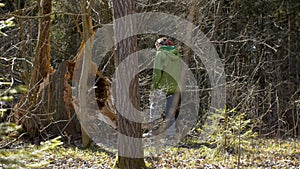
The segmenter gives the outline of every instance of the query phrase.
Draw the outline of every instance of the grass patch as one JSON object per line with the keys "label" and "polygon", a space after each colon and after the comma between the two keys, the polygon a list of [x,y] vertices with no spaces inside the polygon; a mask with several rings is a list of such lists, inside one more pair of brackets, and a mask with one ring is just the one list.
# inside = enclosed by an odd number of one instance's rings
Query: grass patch
{"label": "grass patch", "polygon": [[[226,153],[215,156],[212,155],[216,149],[207,147],[205,144],[197,143],[194,139],[192,143],[202,145],[193,147],[188,146],[168,147],[161,149],[161,153],[151,157],[145,157],[145,160],[149,168],[237,168],[238,166],[241,168],[295,168],[300,167],[300,144],[299,140],[285,140],[263,139],[255,139],[250,140],[251,144],[247,149],[240,153],[240,163],[238,164],[238,153]],[[46,168],[70,168],[74,167],[85,168],[112,168],[115,162],[115,155],[109,153],[98,147],[87,150],[79,149],[75,147],[59,147],[54,150],[48,151],[45,157],[50,160],[50,164]],[[190,145],[191,143],[186,144]]]}

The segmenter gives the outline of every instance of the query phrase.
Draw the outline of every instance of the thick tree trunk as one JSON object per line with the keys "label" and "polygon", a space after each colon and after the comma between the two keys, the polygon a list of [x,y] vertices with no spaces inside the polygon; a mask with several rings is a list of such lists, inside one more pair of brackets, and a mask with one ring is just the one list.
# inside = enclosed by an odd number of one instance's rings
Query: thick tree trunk
{"label": "thick tree trunk", "polygon": [[[137,169],[146,168],[145,163],[143,157],[143,148],[141,140],[134,143],[130,141],[136,138],[142,138],[141,124],[130,120],[127,118],[132,116],[133,112],[133,107],[139,108],[139,92],[138,79],[128,79],[128,77],[132,77],[138,73],[138,63],[137,57],[133,57],[134,59],[131,58],[128,66],[124,66],[127,70],[122,71],[122,75],[117,76],[117,80],[116,84],[117,92],[116,90],[117,97],[123,97],[116,99],[123,103],[116,103],[120,105],[118,108],[123,113],[119,113],[118,120],[119,141],[119,145],[118,164],[121,169]],[[126,39],[121,39],[121,36],[130,31],[132,33],[135,29],[135,23],[134,19],[133,19],[123,24],[117,23],[114,27],[116,39],[118,41],[115,62],[117,68],[123,60],[128,56],[136,52],[137,48],[137,41],[136,36],[131,37]],[[117,0],[113,0],[113,9],[114,19],[117,19],[127,15],[134,14],[135,12],[135,4],[134,0],[125,0],[121,1]],[[132,80],[129,93],[127,87],[126,89],[128,80]],[[130,106],[130,104],[136,105],[134,107]],[[131,96],[128,96],[124,93],[128,93]],[[124,27],[124,24],[129,25]],[[130,98],[131,102],[127,100]]]}
{"label": "thick tree trunk", "polygon": [[59,135],[68,137],[68,139],[78,139],[80,136],[80,126],[75,113],[72,102],[72,91],[71,86],[68,81],[65,77],[67,73],[67,64],[68,63],[64,62],[59,65],[58,70],[56,70],[52,73],[48,75],[46,79],[40,84],[37,101],[41,104],[37,105],[37,109],[32,111],[39,123],[38,127],[40,136],[41,134],[46,140],[50,136],[55,136]]}
{"label": "thick tree trunk", "polygon": [[51,20],[50,16],[51,10],[51,0],[44,0],[39,2],[38,0],[40,21],[39,24],[38,40],[35,53],[33,71],[32,69],[29,87],[30,89],[28,95],[24,96],[15,107],[15,119],[18,124],[22,124],[25,131],[33,138],[38,138],[47,139],[59,135],[63,135],[69,138],[75,139],[79,137],[80,129],[79,123],[76,118],[74,109],[72,103],[72,91],[67,79],[64,77],[67,73],[67,63],[61,63],[57,71],[53,70],[50,65],[50,24]]}
{"label": "thick tree trunk", "polygon": [[[38,40],[36,48],[36,54],[34,60],[34,68],[32,71],[30,83],[30,91],[27,97],[23,97],[19,104],[15,107],[16,120],[18,123],[22,123],[25,129],[31,137],[42,136],[48,137],[49,136],[61,135],[72,136],[72,140],[78,138],[80,134],[80,126],[74,111],[71,87],[68,83],[67,75],[67,66],[70,70],[70,64],[62,63],[57,71],[53,71],[50,65],[50,24],[51,20],[50,16],[51,10],[51,0],[44,0],[39,2],[38,0],[40,17]],[[86,1],[83,1],[83,24],[83,45],[93,33],[90,15],[89,15]],[[85,148],[89,144],[90,140],[84,131],[82,131],[82,137]],[[81,56],[81,49],[76,60]],[[74,69],[68,71],[71,73]]]}

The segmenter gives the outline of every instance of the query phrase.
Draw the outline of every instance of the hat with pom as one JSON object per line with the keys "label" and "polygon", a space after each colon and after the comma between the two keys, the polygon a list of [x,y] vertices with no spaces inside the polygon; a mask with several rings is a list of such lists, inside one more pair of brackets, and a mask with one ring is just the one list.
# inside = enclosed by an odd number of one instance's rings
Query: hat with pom
{"label": "hat with pom", "polygon": [[170,40],[165,37],[164,37],[157,39],[157,40],[155,44],[157,46],[158,45],[173,46],[173,44]]}

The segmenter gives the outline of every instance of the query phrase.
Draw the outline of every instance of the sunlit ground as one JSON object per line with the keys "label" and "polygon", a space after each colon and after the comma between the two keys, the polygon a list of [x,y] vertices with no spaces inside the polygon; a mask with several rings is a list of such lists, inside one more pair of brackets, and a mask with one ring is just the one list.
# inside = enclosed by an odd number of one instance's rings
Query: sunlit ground
{"label": "sunlit ground", "polygon": [[[157,152],[153,148],[152,150],[146,149],[147,152],[152,151],[155,155],[151,157],[145,157],[146,164],[150,168],[238,168],[236,167],[245,168],[296,168],[300,168],[300,144],[299,140],[285,140],[263,139],[256,139],[250,141],[252,145],[247,147],[239,152],[230,152],[208,148],[200,143],[190,143],[185,145],[184,143],[177,147],[166,147]],[[45,156],[50,162],[46,168],[79,168],[77,167],[86,168],[112,168],[115,163],[115,154],[110,154],[99,147],[95,147],[89,150],[83,150],[76,148],[68,148],[60,147],[46,153]]]}

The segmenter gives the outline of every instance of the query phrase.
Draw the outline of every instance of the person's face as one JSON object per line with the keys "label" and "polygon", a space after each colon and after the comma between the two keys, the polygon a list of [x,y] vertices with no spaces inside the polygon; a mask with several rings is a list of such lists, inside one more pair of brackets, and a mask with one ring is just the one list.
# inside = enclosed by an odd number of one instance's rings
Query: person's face
{"label": "person's face", "polygon": [[161,45],[158,43],[155,44],[157,50],[158,49],[159,49]]}

